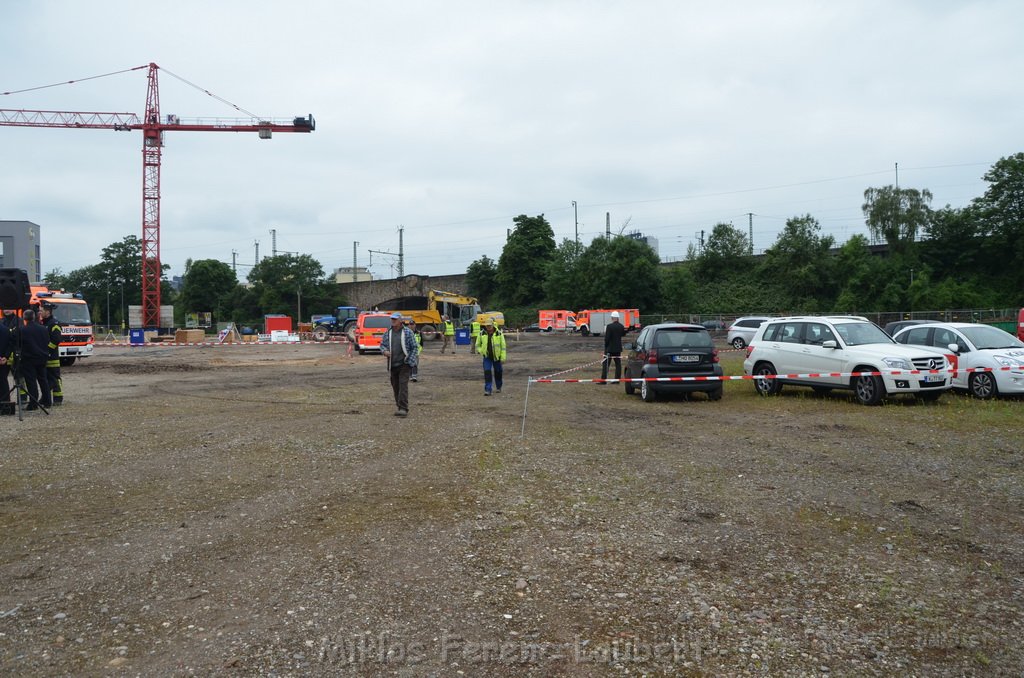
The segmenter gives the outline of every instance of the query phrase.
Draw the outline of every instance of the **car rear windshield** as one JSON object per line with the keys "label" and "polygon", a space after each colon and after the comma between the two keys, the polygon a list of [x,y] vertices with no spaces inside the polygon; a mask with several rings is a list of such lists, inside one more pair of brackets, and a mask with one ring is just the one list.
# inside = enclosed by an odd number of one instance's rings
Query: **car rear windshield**
{"label": "car rear windshield", "polygon": [[376,329],[383,328],[389,328],[391,324],[391,320],[390,317],[384,316],[371,316],[364,318],[363,323],[364,328]]}
{"label": "car rear windshield", "polygon": [[702,329],[672,328],[659,330],[654,339],[654,347],[663,349],[670,348],[711,348],[713,343],[709,333]]}

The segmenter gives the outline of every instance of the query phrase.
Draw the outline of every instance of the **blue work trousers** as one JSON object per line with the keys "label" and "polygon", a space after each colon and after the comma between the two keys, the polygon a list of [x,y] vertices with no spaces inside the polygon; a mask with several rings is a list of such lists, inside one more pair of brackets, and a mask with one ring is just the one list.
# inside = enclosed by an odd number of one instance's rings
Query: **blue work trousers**
{"label": "blue work trousers", "polygon": [[494,360],[485,356],[483,359],[483,366],[485,385],[485,393],[491,394],[492,390],[492,371],[493,373],[493,379],[494,387],[499,391],[501,390],[503,381],[503,367],[502,361]]}

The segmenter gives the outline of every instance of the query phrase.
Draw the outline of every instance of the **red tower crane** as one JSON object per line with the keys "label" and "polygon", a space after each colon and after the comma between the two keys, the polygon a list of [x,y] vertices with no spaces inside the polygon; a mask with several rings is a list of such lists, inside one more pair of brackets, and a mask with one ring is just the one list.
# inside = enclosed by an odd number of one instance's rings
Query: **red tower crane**
{"label": "red tower crane", "polygon": [[160,172],[164,131],[257,132],[262,140],[271,138],[273,132],[294,132],[309,133],[315,129],[315,120],[311,114],[307,117],[296,117],[291,120],[255,119],[249,122],[239,121],[188,122],[173,114],[161,119],[158,82],[158,65],[151,63],[128,70],[148,69],[148,84],[145,114],[142,118],[132,113],[73,112],[14,109],[0,109],[0,126],[43,127],[127,130],[143,130],[143,189],[141,274],[142,294],[142,325],[147,328],[159,328],[161,295],[160,222]]}

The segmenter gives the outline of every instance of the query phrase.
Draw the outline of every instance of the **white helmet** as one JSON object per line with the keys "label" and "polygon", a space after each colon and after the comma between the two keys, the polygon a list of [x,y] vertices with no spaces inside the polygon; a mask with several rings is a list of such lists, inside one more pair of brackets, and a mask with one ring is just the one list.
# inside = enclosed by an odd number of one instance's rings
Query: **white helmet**
{"label": "white helmet", "polygon": [[611,318],[615,319],[619,319],[620,315],[617,311],[613,311],[611,314]]}

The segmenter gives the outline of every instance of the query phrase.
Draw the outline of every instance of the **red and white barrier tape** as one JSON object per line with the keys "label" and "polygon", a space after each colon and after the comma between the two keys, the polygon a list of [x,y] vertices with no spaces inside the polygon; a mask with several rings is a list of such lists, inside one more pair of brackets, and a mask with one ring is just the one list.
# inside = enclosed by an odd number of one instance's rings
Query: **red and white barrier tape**
{"label": "red and white barrier tape", "polygon": [[534,378],[530,380],[535,382],[542,381],[548,383],[552,377],[590,367],[594,365],[599,364],[604,360],[605,356],[602,355],[602,358],[592,362],[574,367],[542,377]]}
{"label": "red and white barrier tape", "polygon": [[94,348],[107,347],[119,347],[148,348],[198,346],[205,347],[209,346],[218,347],[224,347],[228,346],[239,347],[259,345],[292,346],[300,344],[313,345],[340,344],[351,344],[345,340],[329,340],[324,342],[312,341],[280,342],[269,341],[220,343],[216,342],[158,342],[138,344],[133,344],[129,342],[111,342],[95,343]]}
{"label": "red and white barrier tape", "polygon": [[717,381],[771,379],[804,379],[830,377],[834,378],[868,376],[881,376],[885,375],[896,376],[938,374],[1007,371],[1011,371],[1012,367],[1002,367],[998,368],[963,368],[943,370],[902,370],[837,373],[775,374],[768,374],[760,375],[672,377],[617,379],[566,379],[558,380],[546,378],[530,379],[534,383],[608,383],[639,382]]}

